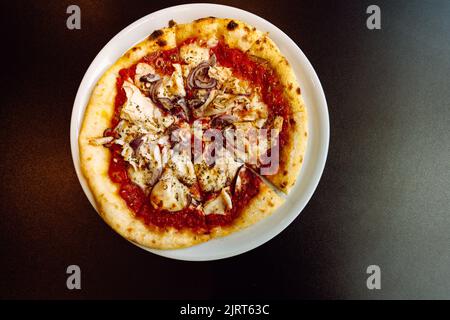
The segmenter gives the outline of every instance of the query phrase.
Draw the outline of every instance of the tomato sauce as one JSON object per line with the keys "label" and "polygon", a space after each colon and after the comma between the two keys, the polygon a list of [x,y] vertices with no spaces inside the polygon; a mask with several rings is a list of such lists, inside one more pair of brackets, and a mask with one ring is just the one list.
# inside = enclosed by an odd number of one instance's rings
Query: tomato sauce
{"label": "tomato sauce", "polygon": [[[175,212],[170,212],[154,208],[142,189],[131,181],[127,173],[127,164],[121,155],[120,146],[114,145],[110,148],[111,156],[109,168],[109,175],[112,181],[120,185],[119,193],[133,212],[147,224],[161,228],[172,227],[180,230],[187,228],[199,233],[206,233],[216,226],[225,226],[230,224],[241,214],[242,208],[246,207],[252,198],[258,194],[261,180],[258,176],[249,170],[245,171],[247,183],[239,193],[232,195],[233,208],[224,215],[213,214],[205,216],[202,212],[194,208],[188,208]],[[216,55],[217,61],[222,66],[232,68],[234,75],[240,77],[261,88],[262,99],[267,104],[271,111],[271,117],[281,116],[285,119],[280,137],[280,146],[284,144],[288,115],[288,105],[283,95],[283,90],[277,75],[263,64],[253,60],[245,53],[238,49],[229,48],[224,42],[220,42],[210,50]],[[140,60],[153,65],[158,72],[169,75],[174,71],[172,64],[177,63],[184,64],[180,57],[178,47],[173,49],[150,54]],[[131,67],[120,70],[116,83],[117,92],[115,99],[115,113],[111,122],[112,128],[117,125],[122,105],[126,102],[126,96],[122,86],[127,77],[134,78],[136,71],[136,64]],[[196,38],[189,38],[181,44],[193,43]]]}

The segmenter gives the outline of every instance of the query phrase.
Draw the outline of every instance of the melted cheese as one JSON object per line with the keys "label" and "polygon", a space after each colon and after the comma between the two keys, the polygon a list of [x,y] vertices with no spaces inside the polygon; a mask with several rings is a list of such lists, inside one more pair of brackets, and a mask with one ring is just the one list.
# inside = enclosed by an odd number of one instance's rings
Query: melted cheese
{"label": "melted cheese", "polygon": [[233,124],[235,128],[234,136],[235,138],[235,149],[238,156],[242,161],[248,162],[252,164],[257,164],[258,154],[258,132],[251,122],[237,122]]}
{"label": "melted cheese", "polygon": [[190,44],[182,46],[180,49],[180,56],[187,64],[191,66],[195,66],[204,61],[206,61],[210,58],[209,49],[210,48],[198,46],[195,42]]}
{"label": "melted cheese", "polygon": [[[271,129],[257,130],[260,128],[253,122],[237,122],[233,123],[235,130],[228,128],[224,131],[225,138],[229,141],[238,159],[239,159],[250,164],[258,164],[262,158],[266,156],[268,150],[275,144],[279,134],[281,131],[283,123],[283,119],[280,115],[275,118]],[[268,138],[270,134],[270,142]]]}
{"label": "melted cheese", "polygon": [[254,93],[252,96],[250,102],[246,103],[237,104],[237,106],[232,112],[232,114],[242,121],[255,121],[259,119],[266,119],[268,116],[268,109],[267,105],[263,102],[258,94]]}
{"label": "melted cheese", "polygon": [[137,63],[135,71],[136,77],[141,77],[145,75],[152,74],[156,74],[154,67],[149,64],[145,63]]}
{"label": "melted cheese", "polygon": [[260,98],[259,94],[255,93],[250,98],[245,95],[237,95],[223,92],[222,90],[212,90],[206,102],[199,108],[194,110],[194,116],[198,118],[203,117],[208,117],[225,114],[226,113],[230,114],[235,117],[239,121],[258,121],[260,128],[268,116],[268,107]]}
{"label": "melted cheese", "polygon": [[194,166],[198,181],[202,190],[206,192],[215,192],[220,190],[233,181],[237,171],[243,164],[235,160],[232,154],[227,149],[222,149],[221,151],[216,153],[216,157],[214,165],[211,168],[206,161],[207,155],[203,154],[203,159],[200,163],[196,163]]}
{"label": "melted cheese", "polygon": [[249,103],[249,99],[245,96],[228,94],[217,90],[212,90],[206,102],[199,108],[194,111],[194,116],[199,117],[209,117],[223,114],[231,112],[234,109],[238,107],[242,108]]}
{"label": "melted cheese", "polygon": [[183,97],[187,94],[184,87],[183,72],[180,64],[173,64],[174,70],[170,77],[166,76],[163,79],[162,83],[159,87],[157,93],[157,97],[162,98],[166,98],[173,99],[176,97]]}
{"label": "melted cheese", "polygon": [[220,84],[224,83],[230,78],[232,74],[232,70],[230,68],[218,66],[211,66],[208,71],[209,78],[210,77],[216,79],[219,83]]}
{"label": "melted cheese", "polygon": [[172,211],[177,211],[181,210],[189,205],[190,199],[189,192],[188,188],[181,183],[176,177],[171,170],[166,170],[163,174],[160,179],[153,188],[150,195],[150,200],[152,204],[155,208],[159,208],[165,210]]}
{"label": "melted cheese", "polygon": [[150,167],[140,168],[136,169],[132,167],[131,166],[128,170],[128,175],[132,181],[143,189],[145,190],[149,187],[153,186],[161,175],[162,167]]}
{"label": "melted cheese", "polygon": [[224,215],[228,210],[232,209],[232,202],[230,194],[230,187],[225,187],[227,188],[223,188],[218,196],[205,202],[204,206],[203,207],[203,212],[205,215],[214,214],[219,214]]}
{"label": "melted cheese", "polygon": [[150,168],[156,168],[160,171],[162,171],[162,154],[160,148],[157,144],[153,143],[142,143],[140,147],[137,150],[139,157],[141,157]]}
{"label": "melted cheese", "polygon": [[153,104],[153,102],[147,97],[143,95],[137,87],[128,81],[125,81],[123,85],[127,98],[126,102],[123,106],[120,114],[121,118],[144,127],[152,131],[161,132],[163,131],[174,122],[173,116],[169,115],[164,116],[161,110]]}
{"label": "melted cheese", "polygon": [[248,81],[234,77],[229,77],[225,83],[223,85],[222,90],[224,90],[224,92],[233,94],[238,95],[248,95],[250,94],[252,90]]}
{"label": "melted cheese", "polygon": [[194,109],[193,113],[194,117],[198,118],[207,116],[213,114],[214,114],[214,106],[211,105],[213,101],[216,97],[219,92],[217,91],[219,90],[212,89],[209,94],[207,99],[204,104],[200,107],[196,109]]}
{"label": "melted cheese", "polygon": [[189,155],[189,154],[177,152],[171,152],[171,156],[168,165],[173,171],[175,176],[181,181],[185,184],[190,185],[194,184],[196,180],[196,174],[195,176],[194,166]]}
{"label": "melted cheese", "polygon": [[[154,68],[150,65],[146,63],[138,63],[136,66],[136,73],[134,78],[134,82],[136,86],[142,89],[149,89],[150,85],[149,83],[141,82],[140,79],[141,77],[149,74],[156,75],[156,72]],[[155,80],[159,78],[159,76],[156,76]]]}

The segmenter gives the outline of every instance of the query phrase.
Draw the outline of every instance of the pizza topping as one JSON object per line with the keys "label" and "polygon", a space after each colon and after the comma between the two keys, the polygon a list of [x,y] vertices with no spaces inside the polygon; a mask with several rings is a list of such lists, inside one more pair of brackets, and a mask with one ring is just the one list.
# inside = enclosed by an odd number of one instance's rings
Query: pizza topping
{"label": "pizza topping", "polygon": [[278,135],[281,132],[283,125],[284,120],[283,117],[279,116],[276,116],[273,121],[273,130],[274,128],[277,132]]}
{"label": "pizza topping", "polygon": [[223,83],[222,89],[225,93],[229,93],[237,95],[250,95],[252,91],[249,82],[238,78],[233,77],[228,79],[229,80]]}
{"label": "pizza topping", "polygon": [[239,120],[238,119],[236,116],[228,114],[223,114],[225,115],[220,115],[213,118],[211,122],[212,127],[219,128],[223,128]]}
{"label": "pizza topping", "polygon": [[149,88],[148,89],[148,94],[151,99],[154,103],[158,105],[160,102],[157,96],[159,89],[159,88],[162,84],[163,79],[158,79],[158,80],[150,84]]}
{"label": "pizza topping", "polygon": [[163,154],[160,149],[166,150],[165,149],[160,147],[157,143],[153,142],[146,142],[148,143],[144,143],[139,147],[138,152],[140,159],[151,167],[155,167],[158,171],[161,171],[163,166]]}
{"label": "pizza topping", "polygon": [[[208,112],[206,112],[206,111],[208,107],[214,100],[220,91],[214,89],[210,91],[209,90],[208,95],[206,101],[201,105],[197,107],[193,107],[196,109],[193,112],[193,114],[195,118],[199,118],[203,117],[208,116]],[[210,114],[211,115],[215,113]]]}
{"label": "pizza topping", "polygon": [[210,89],[214,88],[217,84],[217,80],[214,78],[210,78],[209,73],[210,67],[216,63],[216,59],[214,55],[207,61],[204,61],[191,70],[187,78],[187,84],[190,89]]}
{"label": "pizza topping", "polygon": [[156,73],[155,69],[149,64],[145,63],[138,63],[136,66],[136,73],[134,79],[134,83],[141,89],[146,91],[151,87],[151,83],[152,83],[159,80],[160,76]]}
{"label": "pizza topping", "polygon": [[157,88],[157,98],[167,98],[172,99],[176,97],[184,97],[186,94],[184,86],[184,82],[182,73],[182,69],[180,64],[173,64],[174,70],[170,77],[168,76],[163,77],[161,84]]}
{"label": "pizza topping", "polygon": [[138,148],[139,148],[143,141],[142,136],[138,136],[129,143],[130,147],[136,152]]}
{"label": "pizza topping", "polygon": [[237,173],[236,176],[234,187],[234,193],[236,194],[240,193],[243,189],[244,185],[245,185],[248,183],[248,179],[245,173],[246,170],[249,170],[244,166],[242,166]]}
{"label": "pizza topping", "polygon": [[145,83],[145,86],[148,87],[150,83],[157,81],[160,79],[160,76],[156,74],[151,73],[147,73],[149,74],[144,75],[139,78],[139,81]]}
{"label": "pizza topping", "polygon": [[[212,159],[208,153],[208,146],[203,155],[203,161],[195,164],[195,170],[201,189],[205,192],[216,192],[220,190],[231,183],[235,176],[237,171],[243,164],[243,163],[236,161],[233,156],[228,150],[224,149],[216,152],[215,159]],[[210,162],[214,162],[212,166]],[[212,147],[212,144],[208,145]]]}
{"label": "pizza topping", "polygon": [[150,200],[154,208],[159,208],[165,210],[172,211],[177,211],[181,210],[189,205],[190,200],[189,191],[187,187],[180,182],[170,169],[166,169],[160,179],[153,188],[150,195]]}
{"label": "pizza topping", "polygon": [[230,78],[232,74],[232,70],[229,68],[219,66],[215,65],[216,66],[211,66],[208,71],[208,73],[209,77],[210,77],[217,80],[221,84],[226,82]]}
{"label": "pizza topping", "polygon": [[175,176],[181,181],[188,186],[193,185],[196,181],[196,177],[193,164],[189,155],[185,153],[176,152],[172,152],[171,157],[167,165],[173,170]]}
{"label": "pizza topping", "polygon": [[133,167],[129,167],[128,171],[128,175],[132,181],[140,187],[145,191],[150,187],[154,185],[159,177],[160,177],[161,171],[154,167],[147,167],[136,169]]}
{"label": "pizza topping", "polygon": [[[273,147],[273,142],[253,134],[258,129],[275,129],[270,138],[282,133],[285,116],[285,107],[276,78],[266,62],[252,57],[238,49],[229,48],[215,38],[202,42],[192,38],[173,49],[152,53],[130,68],[121,70],[117,81],[116,112],[112,121],[112,128],[100,138],[92,139],[92,143],[109,146],[113,154],[109,170],[112,181],[120,184],[120,194],[134,212],[148,223],[162,227],[172,226],[178,229],[194,227],[204,231],[215,226],[229,224],[258,192],[260,180],[244,164],[257,168],[261,163],[248,161]],[[205,138],[203,134],[209,128],[219,129],[226,141],[226,147],[218,148],[212,138]],[[192,144],[200,142],[203,150],[198,154],[191,155]],[[196,131],[195,122],[200,124],[200,134]],[[241,146],[235,139],[240,134]]]}
{"label": "pizza topping", "polygon": [[127,101],[122,108],[121,113],[121,118],[143,126],[152,131],[160,132],[172,124],[174,120],[172,116],[168,115],[163,116],[162,112],[156,107],[150,99],[144,96],[138,88],[126,80],[123,85],[127,97]]}
{"label": "pizza topping", "polygon": [[229,191],[230,193],[230,187],[226,187],[221,190],[218,196],[207,201],[205,203],[203,207],[203,213],[206,215],[215,214],[219,214],[224,215],[228,210],[232,209],[232,201]]}
{"label": "pizza topping", "polygon": [[259,95],[255,92],[250,100],[247,96],[246,98],[239,101],[242,103],[236,103],[236,107],[238,107],[233,110],[232,114],[242,121],[254,121],[260,119],[266,119],[268,116],[268,110],[267,105],[262,102]]}
{"label": "pizza topping", "polygon": [[91,138],[89,142],[93,145],[99,146],[108,144],[114,140],[114,138],[109,136],[107,137]]}
{"label": "pizza topping", "polygon": [[213,88],[213,90],[201,89],[197,89],[199,90],[193,90],[190,95],[191,95],[190,99],[187,100],[187,104],[190,109],[196,109],[202,106],[207,101],[210,96],[211,92],[215,92]]}
{"label": "pizza topping", "polygon": [[180,49],[180,56],[182,60],[186,63],[191,66],[195,66],[202,62],[203,61],[208,61],[210,56],[210,52],[209,48],[200,46],[195,42],[182,46]]}

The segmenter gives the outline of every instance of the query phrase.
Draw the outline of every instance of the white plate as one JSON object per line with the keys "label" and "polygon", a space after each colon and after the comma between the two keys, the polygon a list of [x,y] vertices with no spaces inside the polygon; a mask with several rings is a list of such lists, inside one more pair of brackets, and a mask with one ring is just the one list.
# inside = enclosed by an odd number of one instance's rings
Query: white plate
{"label": "white plate", "polygon": [[272,40],[277,44],[283,54],[291,64],[299,82],[308,112],[308,124],[309,128],[308,145],[302,169],[296,185],[289,195],[284,205],[277,210],[274,214],[260,222],[246,229],[223,238],[215,239],[211,241],[185,249],[169,250],[157,250],[142,248],[158,255],[175,259],[195,261],[215,260],[237,255],[258,247],[278,234],[292,222],[303,209],[311,197],[320,179],[325,163],[328,150],[329,136],[329,124],[327,104],[321,84],[312,66],[301,50],[286,34],[269,22],[253,14],[240,9],[227,6],[211,4],[187,4],[167,8],[150,14],[133,23],[115,36],[99,53],[91,64],[83,78],[77,93],[72,112],[70,135],[72,155],[77,175],[84,191],[92,205],[97,209],[91,192],[80,170],[78,137],[85,109],[95,84],[103,73],[125,52],[135,44],[139,42],[155,30],[167,26],[168,21],[172,19],[179,23],[186,23],[202,17],[212,16],[226,18],[233,18],[244,21],[262,31],[268,31]]}

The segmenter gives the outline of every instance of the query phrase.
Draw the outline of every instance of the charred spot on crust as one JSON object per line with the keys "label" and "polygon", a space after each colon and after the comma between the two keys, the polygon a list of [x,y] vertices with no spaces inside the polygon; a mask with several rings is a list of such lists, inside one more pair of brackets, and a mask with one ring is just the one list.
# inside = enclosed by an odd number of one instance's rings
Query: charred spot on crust
{"label": "charred spot on crust", "polygon": [[257,39],[255,43],[258,45],[260,44],[260,40],[258,38],[258,41]]}
{"label": "charred spot on crust", "polygon": [[288,88],[288,90],[292,90],[293,86],[293,84],[291,83],[289,83]]}
{"label": "charred spot on crust", "polygon": [[287,182],[285,181],[284,181],[279,185],[283,188],[285,188],[287,186]]}
{"label": "charred spot on crust", "polygon": [[155,30],[149,37],[150,40],[154,40],[158,38],[163,35],[164,32],[161,30]]}
{"label": "charred spot on crust", "polygon": [[132,50],[133,52],[139,49],[138,47],[133,47]]}
{"label": "charred spot on crust", "polygon": [[162,39],[158,39],[157,42],[157,44],[161,47],[163,47],[167,45],[167,42],[166,41]]}
{"label": "charred spot on crust", "polygon": [[246,27],[245,25],[244,29],[245,31],[250,32],[250,30],[247,25]]}
{"label": "charred spot on crust", "polygon": [[296,92],[299,96],[301,94],[301,90],[299,86],[296,90]]}
{"label": "charred spot on crust", "polygon": [[177,23],[172,19],[168,22],[168,26],[171,27],[175,26]]}
{"label": "charred spot on crust", "polygon": [[227,29],[230,31],[232,31],[238,27],[238,24],[232,20],[227,24]]}

